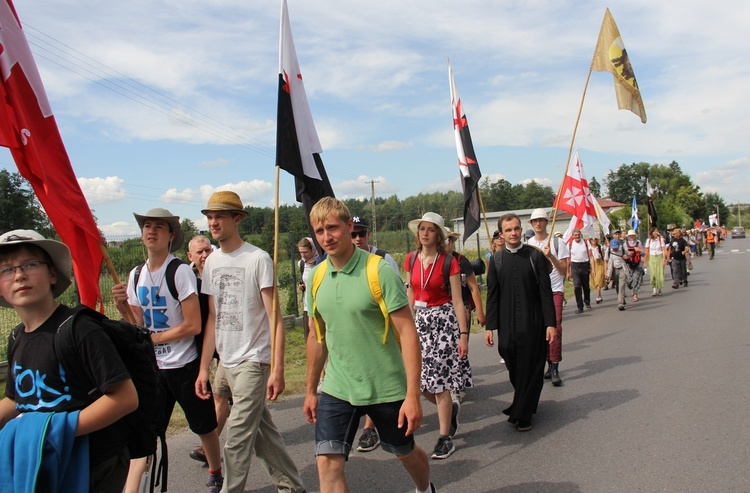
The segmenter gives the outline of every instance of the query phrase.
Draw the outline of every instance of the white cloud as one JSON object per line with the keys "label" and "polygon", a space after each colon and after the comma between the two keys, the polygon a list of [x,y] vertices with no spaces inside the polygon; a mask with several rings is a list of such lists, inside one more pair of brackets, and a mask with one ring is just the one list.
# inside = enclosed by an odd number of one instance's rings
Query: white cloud
{"label": "white cloud", "polygon": [[227,159],[221,158],[217,158],[215,159],[210,161],[206,161],[199,163],[199,166],[206,168],[209,168],[222,167],[226,166],[228,162]]}
{"label": "white cloud", "polygon": [[382,176],[375,177],[371,177],[367,175],[361,175],[354,179],[345,181],[332,185],[337,197],[343,199],[351,198],[362,199],[370,199],[372,195],[372,186],[371,182],[375,180],[375,192],[376,196],[390,195],[382,192],[391,189],[391,186],[386,178]]}
{"label": "white cloud", "polygon": [[413,142],[389,141],[385,141],[380,143],[376,146],[376,152],[388,152],[392,151],[401,150],[407,148],[413,147]]}
{"label": "white cloud", "polygon": [[533,178],[527,178],[520,181],[519,183],[526,185],[530,184],[532,181],[535,182],[540,185],[547,186],[552,186],[552,181],[548,178],[542,178],[537,177]]}
{"label": "white cloud", "polygon": [[710,170],[698,172],[695,176],[694,181],[696,185],[700,186],[703,192],[717,193],[724,198],[726,203],[730,203],[738,201],[746,201],[747,191],[750,187],[750,157],[744,157],[717,165]]}
{"label": "white cloud", "polygon": [[78,178],[78,182],[90,206],[115,203],[125,199],[127,195],[125,188],[123,186],[124,180],[116,176],[109,176],[104,178],[99,177],[91,178]]}
{"label": "white cloud", "polygon": [[105,235],[110,242],[121,236],[137,236],[139,233],[137,225],[135,222],[118,221],[110,224],[99,224],[98,227]]}

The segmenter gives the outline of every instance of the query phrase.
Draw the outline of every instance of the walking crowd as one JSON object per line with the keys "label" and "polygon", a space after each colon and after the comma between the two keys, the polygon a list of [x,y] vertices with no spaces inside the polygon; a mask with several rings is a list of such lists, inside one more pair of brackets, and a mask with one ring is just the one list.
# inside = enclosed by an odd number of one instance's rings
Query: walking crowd
{"label": "walking crowd", "polygon": [[[446,460],[455,453],[462,397],[474,384],[469,356],[472,319],[484,328],[485,345],[497,348],[513,389],[512,401],[502,412],[517,432],[530,432],[546,378],[555,387],[562,386],[561,365],[566,282],[572,282],[576,317],[603,303],[604,291],[615,290],[620,312],[639,299],[647,276],[652,297],[661,296],[669,269],[673,289],[688,287],[692,258],[706,250],[712,260],[722,235],[717,228],[671,229],[664,235],[652,227],[644,244],[634,229],[600,238],[586,238],[576,229],[568,241],[548,231],[549,219],[544,209],[533,210],[526,232],[517,214],[500,217],[490,250],[482,261],[471,261],[454,250],[458,235],[446,228],[442,217],[430,211],[408,223],[417,244],[400,267],[390,254],[369,244],[370,229],[364,218],[352,216],[343,201],[328,197],[320,200],[309,212],[313,235],[298,242],[307,356],[306,388],[302,412],[315,429],[313,446],[322,492],[348,492],[345,467],[353,448],[362,454],[380,447],[400,461],[418,493],[437,492],[430,475],[430,460]],[[158,375],[160,431],[165,431],[176,402],[201,444],[189,456],[207,465],[207,492],[244,492],[254,454],[279,492],[303,492],[306,488],[266,405],[284,391],[285,334],[275,289],[274,266],[268,253],[240,238],[239,225],[247,215],[236,192],[214,192],[203,210],[216,250],[205,235],[189,239],[188,265],[173,255],[185,241],[178,217],[161,208],[134,215],[146,250],[146,262],[132,268],[128,280],[111,289],[119,312],[149,331]],[[74,319],[78,372],[69,371],[58,350],[57,332],[76,312],[55,300],[70,284],[71,257],[68,248],[33,231],[17,230],[0,235],[0,305],[15,309],[22,322],[9,336],[6,397],[0,401],[0,469],[20,481],[39,481],[39,491],[141,492],[147,486],[149,457],[131,453],[127,415],[152,403],[140,402],[132,373],[96,317],[82,314]],[[437,409],[439,436],[430,454],[418,445],[415,436],[423,420],[422,397]],[[487,296],[483,304],[478,277],[486,274]],[[223,450],[218,439],[224,427],[227,435]],[[354,442],[364,415],[364,427],[355,447]],[[87,382],[73,377],[88,374]]]}

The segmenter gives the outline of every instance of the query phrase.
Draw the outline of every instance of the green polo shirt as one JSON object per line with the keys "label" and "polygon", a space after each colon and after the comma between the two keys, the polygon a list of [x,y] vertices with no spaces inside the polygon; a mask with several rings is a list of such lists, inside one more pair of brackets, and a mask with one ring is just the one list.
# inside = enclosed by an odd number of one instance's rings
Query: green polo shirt
{"label": "green polo shirt", "polygon": [[[382,342],[385,322],[379,307],[372,297],[368,283],[366,271],[368,252],[355,247],[353,256],[343,268],[337,271],[327,258],[328,269],[317,291],[317,310],[325,323],[326,330],[324,341],[328,350],[328,360],[322,391],[356,406],[362,406],[404,400],[406,392],[406,380],[403,360],[395,335],[395,328],[391,325],[386,343]],[[378,267],[381,288],[389,313],[408,305],[408,300],[402,280],[390,265],[381,260]],[[312,289],[307,289],[308,306],[312,307]],[[309,276],[309,280],[313,280],[316,267]]]}

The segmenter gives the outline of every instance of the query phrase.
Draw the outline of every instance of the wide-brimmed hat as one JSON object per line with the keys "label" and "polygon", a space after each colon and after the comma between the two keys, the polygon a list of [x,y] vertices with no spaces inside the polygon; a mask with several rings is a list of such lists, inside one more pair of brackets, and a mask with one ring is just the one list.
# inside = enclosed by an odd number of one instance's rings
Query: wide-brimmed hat
{"label": "wide-brimmed hat", "polygon": [[205,215],[210,212],[226,211],[240,214],[244,219],[248,214],[244,209],[241,199],[237,193],[230,191],[218,191],[213,193],[210,197],[206,208],[200,211]]}
{"label": "wide-brimmed hat", "polygon": [[627,235],[625,236],[637,236],[637,232],[635,230],[631,229],[627,231]]}
{"label": "wide-brimmed hat", "polygon": [[442,217],[438,214],[431,212],[427,212],[421,217],[423,218],[413,220],[408,223],[408,227],[414,234],[418,233],[419,225],[422,222],[429,222],[434,224],[439,227],[442,232],[444,237],[447,239],[449,232],[444,225],[444,221]]}
{"label": "wide-brimmed hat", "polygon": [[363,228],[368,230],[370,229],[368,224],[366,220],[367,219],[362,216],[353,216],[352,219],[354,228]]}
{"label": "wide-brimmed hat", "polygon": [[[40,234],[32,230],[12,230],[0,236],[0,251],[5,246],[21,244],[33,244],[43,249],[49,256],[55,268],[57,276],[57,281],[52,290],[53,297],[56,298],[62,294],[71,284],[70,273],[72,269],[72,261],[70,251],[66,245],[58,241],[46,239]],[[11,308],[11,306],[4,298],[0,297],[0,306]]]}
{"label": "wide-brimmed hat", "polygon": [[182,230],[179,216],[175,216],[169,211],[163,208],[155,208],[150,210],[144,215],[133,213],[138,224],[140,230],[142,230],[145,222],[148,219],[158,219],[167,222],[175,236],[170,245],[170,252],[175,252],[179,250],[183,244],[184,240],[184,236]]}
{"label": "wide-brimmed hat", "polygon": [[538,208],[533,210],[529,220],[530,221],[537,219],[544,219],[548,221],[549,220],[547,212],[542,208]]}

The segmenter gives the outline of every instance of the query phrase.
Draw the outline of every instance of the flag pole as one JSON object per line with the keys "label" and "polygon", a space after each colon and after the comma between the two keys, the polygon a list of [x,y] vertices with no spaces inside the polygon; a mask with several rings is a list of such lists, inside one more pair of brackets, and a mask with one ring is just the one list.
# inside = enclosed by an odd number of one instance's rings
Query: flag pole
{"label": "flag pole", "polygon": [[[120,281],[107,250],[104,244],[100,242],[99,245],[105,262],[109,273],[112,278],[115,285],[119,284]],[[128,302],[125,305],[127,317],[131,324],[135,324],[137,323],[133,312]]]}
{"label": "flag pole", "polygon": [[272,309],[271,338],[271,372],[273,372],[275,365],[275,360],[276,334],[279,311],[277,308],[278,300],[278,277],[277,273],[278,259],[279,218],[279,194],[280,168],[277,164],[276,168],[275,184],[274,231],[273,264]]}
{"label": "flag pole", "polygon": [[568,171],[575,139],[581,116],[586,94],[590,79],[591,74],[593,70],[594,57],[592,57],[592,61],[590,66],[584,87],[583,92],[578,111],[577,117],[575,123],[567,157],[564,174],[558,190],[554,204],[553,218],[551,223],[550,234],[553,234],[558,211],[559,201]]}
{"label": "flag pole", "polygon": [[[487,217],[485,209],[481,195],[481,192],[479,186],[477,186],[477,194],[481,210],[484,218],[484,222],[488,240],[488,248],[491,252],[492,241],[492,237],[490,236],[490,232],[488,224]],[[477,251],[478,258],[480,261],[482,257],[480,251]]]}

